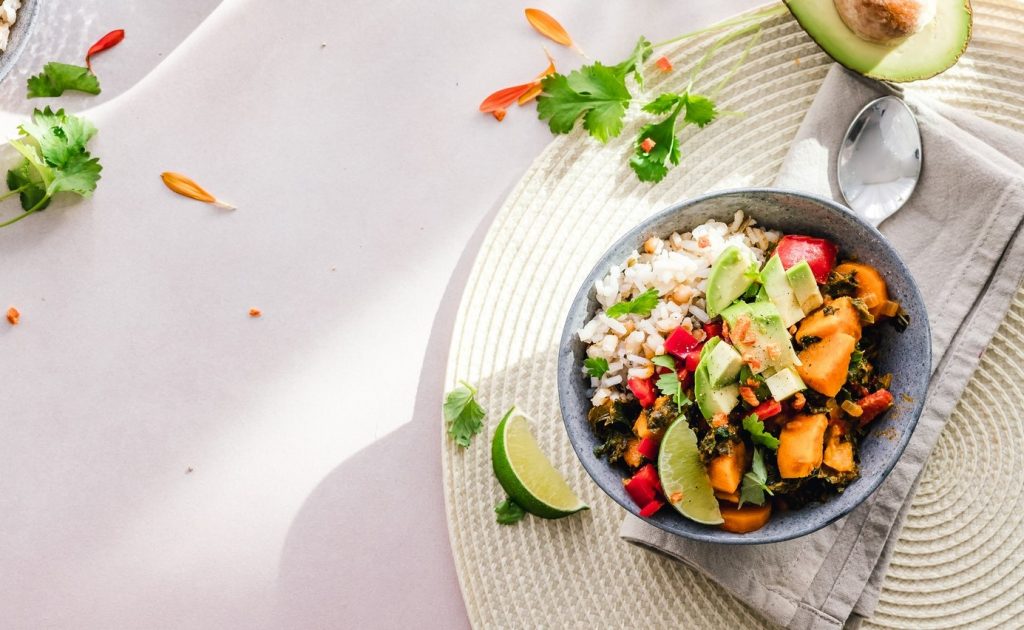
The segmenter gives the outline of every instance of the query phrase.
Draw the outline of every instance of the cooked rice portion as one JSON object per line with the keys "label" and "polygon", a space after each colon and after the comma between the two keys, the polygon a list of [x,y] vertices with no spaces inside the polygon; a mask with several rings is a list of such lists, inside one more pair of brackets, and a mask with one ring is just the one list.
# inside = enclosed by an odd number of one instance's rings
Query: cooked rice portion
{"label": "cooked rice portion", "polygon": [[[588,345],[586,353],[589,358],[605,358],[610,368],[600,379],[591,377],[592,405],[598,406],[609,400],[623,400],[632,396],[627,386],[628,378],[649,378],[655,370],[650,358],[664,353],[664,341],[675,328],[682,327],[702,341],[704,336],[701,325],[709,319],[705,309],[705,293],[712,264],[726,247],[736,245],[749,249],[754,260],[762,264],[766,251],[782,237],[780,233],[759,228],[754,219],[737,210],[731,224],[711,220],[687,233],[674,233],[664,240],[654,237],[647,240],[640,251],[632,253],[622,266],[612,266],[607,276],[595,282],[595,293],[601,308],[578,332],[580,339]],[[635,298],[651,288],[657,289],[660,298],[648,317],[631,314],[615,319],[608,317],[605,311],[615,304]]]}
{"label": "cooked rice portion", "polygon": [[22,4],[21,0],[3,0],[0,4],[0,51],[6,50],[9,42],[10,31],[16,21],[17,13]]}

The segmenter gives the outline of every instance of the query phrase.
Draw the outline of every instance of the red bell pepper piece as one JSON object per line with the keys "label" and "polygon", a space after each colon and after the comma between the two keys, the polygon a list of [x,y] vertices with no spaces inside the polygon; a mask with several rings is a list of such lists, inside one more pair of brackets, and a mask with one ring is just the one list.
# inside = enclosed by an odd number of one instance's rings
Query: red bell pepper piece
{"label": "red bell pepper piece", "polygon": [[768,399],[753,409],[752,413],[756,414],[761,421],[765,420],[767,418],[780,414],[782,411],[782,405],[774,399]]}
{"label": "red bell pepper piece", "polygon": [[653,405],[657,397],[655,390],[653,379],[630,378],[627,385],[643,408],[647,408]]}
{"label": "red bell pepper piece", "polygon": [[862,414],[858,419],[860,427],[864,427],[875,419],[894,404],[894,399],[892,394],[886,389],[881,389],[860,399],[857,404],[862,408]]}
{"label": "red bell pepper piece", "polygon": [[818,283],[822,284],[826,282],[829,274],[835,265],[838,249],[834,243],[825,239],[796,235],[786,235],[779,241],[776,251],[784,268],[788,269],[803,260],[807,261]]}
{"label": "red bell pepper piece", "polygon": [[720,337],[722,333],[722,321],[709,321],[703,325],[703,329],[706,335],[706,341],[713,337]]}
{"label": "red bell pepper piece", "polygon": [[650,461],[656,461],[660,445],[660,440],[650,436],[642,439],[639,443],[637,449],[640,453],[642,455]]}
{"label": "red bell pepper piece", "polygon": [[689,352],[699,347],[701,343],[695,338],[685,329],[680,327],[674,330],[666,340],[664,346],[665,352],[676,356],[682,358]]}
{"label": "red bell pepper piece", "polygon": [[664,506],[664,502],[657,500],[653,500],[641,509],[639,513],[641,517],[647,518],[652,516]]}
{"label": "red bell pepper piece", "polygon": [[644,507],[656,500],[662,490],[656,468],[651,464],[647,464],[636,472],[625,484],[625,488],[627,492],[633,499],[638,506]]}
{"label": "red bell pepper piece", "polygon": [[692,374],[696,371],[700,361],[700,350],[695,350],[686,354],[685,359],[685,369]]}

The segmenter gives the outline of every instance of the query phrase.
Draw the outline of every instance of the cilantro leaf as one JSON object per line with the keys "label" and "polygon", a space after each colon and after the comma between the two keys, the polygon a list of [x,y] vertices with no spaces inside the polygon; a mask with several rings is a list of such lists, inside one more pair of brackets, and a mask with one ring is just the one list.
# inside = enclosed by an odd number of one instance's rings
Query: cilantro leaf
{"label": "cilantro leaf", "polygon": [[538,115],[543,120],[548,120],[550,130],[554,133],[569,133],[579,118],[583,117],[583,126],[591,135],[603,143],[620,134],[623,126],[623,118],[631,96],[617,70],[597,62],[592,65],[583,67],[565,76],[556,73],[542,80],[543,93],[538,97]]}
{"label": "cilantro leaf", "polygon": [[599,357],[594,358],[588,358],[584,360],[584,367],[591,376],[595,378],[601,378],[609,369],[609,363],[605,358]]}
{"label": "cilantro leaf", "polygon": [[506,525],[511,525],[523,519],[526,514],[525,510],[509,497],[496,506],[494,510],[496,514],[496,520],[499,524]]}
{"label": "cilantro leaf", "polygon": [[685,98],[686,106],[685,121],[696,125],[701,128],[712,122],[717,117],[717,111],[714,102],[706,96],[686,93]]}
{"label": "cilantro leaf", "polygon": [[40,204],[40,209],[44,209],[49,203],[49,199],[43,201],[46,196],[46,186],[39,174],[32,166],[28,159],[23,159],[16,167],[8,171],[6,182],[10,191],[18,191],[22,208],[28,209]]}
{"label": "cilantro leaf", "polygon": [[664,354],[666,355],[657,355],[652,358],[652,364],[659,366],[664,367],[674,372],[676,370],[675,359],[670,355]]}
{"label": "cilantro leaf", "polygon": [[743,503],[748,502],[758,505],[763,505],[765,501],[765,493],[773,496],[773,492],[767,487],[767,470],[764,462],[762,450],[759,448],[755,448],[752,462],[751,471],[744,475],[741,487],[738,507],[742,507]]}
{"label": "cilantro leaf", "polygon": [[677,373],[673,370],[660,376],[655,384],[663,395],[670,396],[675,403],[679,412],[693,403],[685,395]]}
{"label": "cilantro leaf", "polygon": [[475,400],[476,389],[464,381],[460,381],[460,385],[446,395],[443,410],[444,417],[447,423],[447,432],[455,441],[458,445],[464,448],[470,445],[471,438],[483,428],[483,419],[487,413]]}
{"label": "cilantro leaf", "polygon": [[642,111],[658,115],[667,113],[679,104],[683,97],[677,94],[665,92],[659,95],[655,100],[648,103],[642,107]]}
{"label": "cilantro leaf", "polygon": [[741,420],[743,427],[750,435],[753,442],[776,451],[779,446],[779,439],[765,431],[763,422],[758,418],[757,414],[753,413]]}
{"label": "cilantro leaf", "polygon": [[629,314],[636,314],[644,317],[648,316],[657,304],[659,297],[658,291],[652,287],[632,300],[620,302],[612,306],[606,311],[606,315],[614,319]]}
{"label": "cilantro leaf", "polygon": [[30,77],[27,82],[28,98],[61,96],[67,90],[79,91],[95,95],[101,92],[98,78],[88,68],[56,62],[50,62],[45,65],[41,73]]}
{"label": "cilantro leaf", "polygon": [[630,57],[614,67],[618,75],[624,79],[628,74],[632,73],[635,80],[640,87],[644,87],[644,78],[642,72],[642,65],[651,55],[653,51],[653,46],[650,41],[641,35]]}
{"label": "cilantro leaf", "polygon": [[[674,165],[678,165],[680,161],[680,152],[675,130],[676,120],[683,106],[682,102],[677,102],[675,108],[669,116],[659,123],[649,124],[642,127],[634,143],[634,154],[630,160],[630,166],[636,173],[639,180],[647,182],[657,182],[662,180],[668,172],[666,160]],[[648,151],[644,151],[644,143],[649,138],[655,145]],[[656,109],[664,105],[656,100],[648,104]]]}

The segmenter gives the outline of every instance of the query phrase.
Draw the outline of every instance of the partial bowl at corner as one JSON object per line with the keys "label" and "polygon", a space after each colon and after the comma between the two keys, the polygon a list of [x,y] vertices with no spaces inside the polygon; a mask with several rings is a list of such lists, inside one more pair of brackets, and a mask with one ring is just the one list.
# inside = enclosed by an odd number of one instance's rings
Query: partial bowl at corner
{"label": "partial bowl at corner", "polygon": [[742,189],[718,192],[679,203],[657,213],[629,231],[601,256],[581,287],[570,308],[560,342],[557,379],[561,411],[568,436],[585,469],[602,490],[633,515],[639,516],[639,510],[622,486],[627,469],[609,464],[592,453],[598,442],[586,419],[590,406],[588,381],[580,373],[586,347],[576,333],[595,313],[599,307],[594,294],[594,282],[606,275],[611,264],[620,264],[649,237],[689,231],[712,218],[729,223],[737,210],[742,210],[766,228],[827,238],[839,244],[841,255],[875,266],[886,278],[891,295],[902,304],[910,319],[910,326],[902,334],[887,326],[883,334],[884,351],[877,364],[879,370],[892,373],[896,406],[876,421],[875,429],[863,440],[859,453],[860,476],[840,494],[823,503],[815,503],[796,510],[774,513],[766,527],[748,534],[735,534],[689,521],[672,509],[663,509],[646,521],[666,531],[690,539],[729,544],[761,544],[788,540],[814,532],[850,512],[876,490],[895,465],[909,441],[921,413],[931,370],[930,330],[923,300],[912,275],[895,250],[877,230],[856,216],[850,210],[830,200],[803,193],[772,189]]}
{"label": "partial bowl at corner", "polygon": [[10,31],[7,49],[0,53],[0,82],[4,79],[12,70],[27,44],[33,31],[35,19],[42,0],[22,0],[21,7],[18,9],[15,22]]}

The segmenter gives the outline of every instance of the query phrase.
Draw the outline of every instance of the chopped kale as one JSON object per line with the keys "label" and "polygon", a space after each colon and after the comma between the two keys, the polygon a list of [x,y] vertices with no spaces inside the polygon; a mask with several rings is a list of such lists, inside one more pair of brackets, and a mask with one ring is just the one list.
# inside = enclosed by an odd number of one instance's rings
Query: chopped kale
{"label": "chopped kale", "polygon": [[854,272],[847,274],[832,271],[826,283],[822,289],[823,294],[833,298],[856,295],[859,285],[856,279],[856,273]]}

